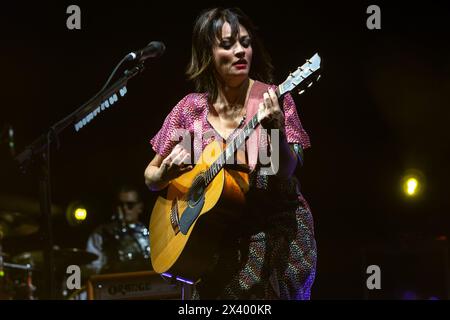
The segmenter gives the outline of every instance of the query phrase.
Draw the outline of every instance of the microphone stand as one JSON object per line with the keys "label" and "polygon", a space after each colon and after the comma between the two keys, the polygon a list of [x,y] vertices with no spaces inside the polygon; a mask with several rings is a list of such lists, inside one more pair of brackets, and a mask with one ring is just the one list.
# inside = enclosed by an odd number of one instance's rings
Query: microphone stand
{"label": "microphone stand", "polygon": [[101,102],[124,89],[128,81],[144,70],[143,61],[129,70],[124,71],[124,76],[108,87],[105,87],[98,93],[76,110],[63,119],[51,126],[48,131],[40,136],[15,158],[24,173],[31,162],[37,162],[39,170],[39,186],[40,208],[42,221],[41,223],[42,229],[41,233],[44,243],[44,279],[43,292],[44,298],[51,299],[56,299],[54,263],[53,238],[53,234],[51,216],[51,187],[50,160],[51,146],[52,142],[56,142],[57,148],[59,147],[59,134],[65,129],[81,120],[98,108]]}

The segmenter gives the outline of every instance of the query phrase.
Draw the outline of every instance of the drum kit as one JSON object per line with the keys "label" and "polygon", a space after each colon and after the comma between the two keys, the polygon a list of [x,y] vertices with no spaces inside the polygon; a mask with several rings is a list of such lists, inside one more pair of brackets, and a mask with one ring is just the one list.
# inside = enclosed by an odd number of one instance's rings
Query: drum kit
{"label": "drum kit", "polygon": [[[35,300],[40,299],[44,266],[44,250],[24,251],[13,255],[4,252],[2,248],[2,242],[14,242],[15,240],[35,234],[39,229],[39,225],[22,214],[18,213],[9,213],[1,212],[0,217],[0,300]],[[55,263],[54,264],[55,275],[61,287],[56,291],[61,292],[61,298],[65,298],[63,293],[66,273],[66,268],[70,265],[77,265],[81,267],[97,259],[97,255],[81,249],[73,248],[61,248],[54,246],[53,254]]]}

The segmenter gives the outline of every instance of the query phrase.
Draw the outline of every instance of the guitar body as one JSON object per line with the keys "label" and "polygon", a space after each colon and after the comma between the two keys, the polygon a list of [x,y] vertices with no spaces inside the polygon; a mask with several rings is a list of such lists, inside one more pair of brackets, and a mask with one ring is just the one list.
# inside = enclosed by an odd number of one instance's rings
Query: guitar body
{"label": "guitar body", "polygon": [[[152,212],[150,222],[150,235],[151,259],[154,270],[159,273],[165,272],[192,280],[198,280],[201,276],[212,264],[214,254],[224,233],[230,222],[237,218],[239,210],[245,204],[245,194],[248,190],[248,174],[240,171],[221,169],[204,190],[200,190],[196,201],[190,201],[194,186],[210,166],[220,155],[222,151],[222,145],[215,141],[206,147],[202,153],[198,162],[193,169],[174,180],[169,185],[166,198],[158,197]],[[238,154],[238,160],[242,158]]]}

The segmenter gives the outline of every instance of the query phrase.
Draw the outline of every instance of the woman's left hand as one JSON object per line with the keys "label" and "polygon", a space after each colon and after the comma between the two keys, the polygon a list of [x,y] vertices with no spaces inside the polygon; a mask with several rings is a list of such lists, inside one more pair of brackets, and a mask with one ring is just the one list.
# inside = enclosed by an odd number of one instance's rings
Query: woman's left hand
{"label": "woman's left hand", "polygon": [[264,93],[263,98],[263,102],[259,104],[259,118],[262,126],[267,129],[284,129],[284,115],[280,107],[277,96],[272,88],[268,88],[268,92]]}

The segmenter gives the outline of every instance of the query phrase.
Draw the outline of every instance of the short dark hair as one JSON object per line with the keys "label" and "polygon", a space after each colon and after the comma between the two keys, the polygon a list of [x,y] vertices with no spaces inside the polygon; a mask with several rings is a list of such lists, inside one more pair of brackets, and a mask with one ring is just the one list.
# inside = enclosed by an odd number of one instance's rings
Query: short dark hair
{"label": "short dark hair", "polygon": [[136,185],[126,183],[128,184],[122,184],[117,187],[115,194],[116,199],[118,199],[120,193],[133,192],[137,193],[138,201],[142,201],[141,193],[140,192],[140,188]]}
{"label": "short dark hair", "polygon": [[194,81],[195,87],[198,92],[208,92],[210,102],[214,101],[217,97],[218,92],[216,80],[214,76],[213,55],[212,50],[216,43],[216,39],[221,40],[222,34],[222,27],[225,22],[229,23],[231,27],[232,37],[236,38],[239,31],[239,23],[246,28],[251,38],[253,53],[253,60],[250,71],[250,77],[263,82],[269,83],[273,83],[273,67],[270,56],[265,49],[257,33],[257,29],[249,17],[242,12],[239,8],[229,8],[225,9],[219,7],[205,10],[198,16],[194,25],[192,39],[192,55],[186,73],[189,79]]}

